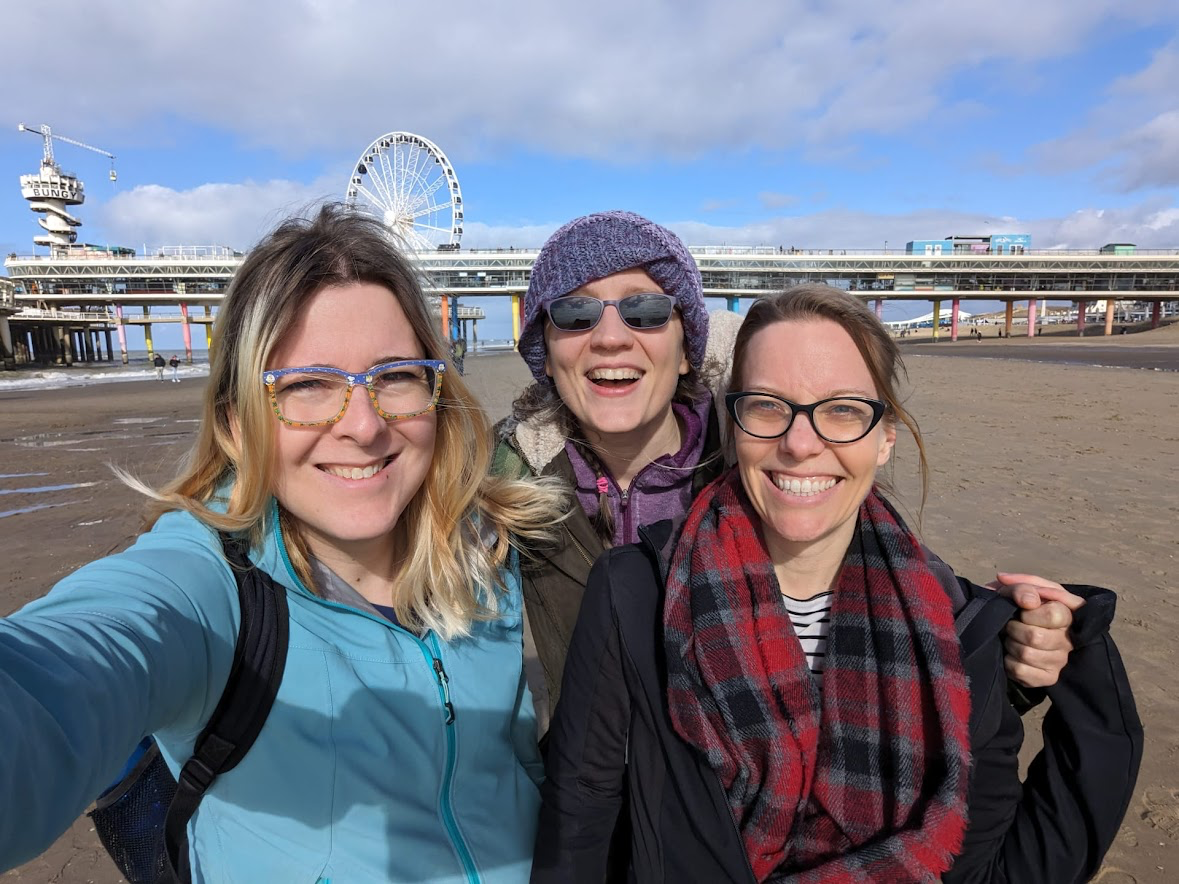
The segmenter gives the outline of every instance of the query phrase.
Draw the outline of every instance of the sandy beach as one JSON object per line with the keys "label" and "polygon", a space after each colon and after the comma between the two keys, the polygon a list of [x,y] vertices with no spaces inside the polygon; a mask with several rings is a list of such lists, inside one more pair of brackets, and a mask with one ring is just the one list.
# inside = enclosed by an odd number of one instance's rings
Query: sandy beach
{"label": "sandy beach", "polygon": [[[1179,325],[1098,343],[1125,352],[1121,365],[1140,364],[1134,353],[1158,349],[1171,370],[1043,362],[1036,357],[1088,347],[1092,341],[958,341],[904,346],[912,383],[910,405],[924,432],[932,474],[923,532],[929,545],[964,575],[985,583],[999,570],[1036,572],[1057,580],[1107,585],[1121,594],[1114,632],[1126,661],[1147,732],[1146,753],[1134,800],[1098,880],[1110,884],[1179,881],[1179,692],[1171,678],[1179,666],[1179,473]],[[84,562],[124,547],[137,532],[140,500],[110,474],[111,462],[153,483],[171,474],[194,437],[204,380],[180,383],[134,382],[65,390],[0,394],[0,518],[6,577],[0,587],[0,616],[41,595],[59,578]],[[120,880],[83,817],[43,856],[0,877],[9,881],[112,884]],[[468,358],[468,379],[492,415],[502,416],[529,375],[515,353]],[[913,520],[919,500],[915,447],[903,434],[898,440],[894,479]],[[1038,715],[1025,719],[1029,732],[1037,729]]]}

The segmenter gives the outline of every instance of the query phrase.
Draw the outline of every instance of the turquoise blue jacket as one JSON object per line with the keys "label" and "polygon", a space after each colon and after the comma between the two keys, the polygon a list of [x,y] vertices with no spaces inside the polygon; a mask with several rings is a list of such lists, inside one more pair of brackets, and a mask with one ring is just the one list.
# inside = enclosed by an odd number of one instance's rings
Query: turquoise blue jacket
{"label": "turquoise blue jacket", "polygon": [[[445,643],[429,632],[422,640],[381,618],[316,597],[293,574],[278,527],[273,524],[253,561],[288,590],[291,650],[274,707],[255,745],[238,767],[216,780],[189,827],[193,879],[198,882],[525,882],[529,876],[542,776],[531,697],[523,680],[521,595],[516,573],[506,572],[500,619],[475,624],[471,637]],[[170,513],[125,552],[89,564],[63,580],[47,595],[0,622],[0,871],[20,864],[45,850],[116,776],[142,736],[154,733],[175,775],[226,684],[239,621],[236,584],[213,532],[187,513]],[[447,691],[455,713],[449,724],[445,705]]]}

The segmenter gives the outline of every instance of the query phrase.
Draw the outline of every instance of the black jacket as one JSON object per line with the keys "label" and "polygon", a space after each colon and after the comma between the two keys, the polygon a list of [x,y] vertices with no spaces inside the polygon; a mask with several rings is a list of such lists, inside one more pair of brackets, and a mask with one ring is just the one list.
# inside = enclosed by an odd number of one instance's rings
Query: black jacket
{"label": "black jacket", "polygon": [[[662,523],[642,531],[644,543],[610,550],[594,566],[564,671],[562,695],[550,733],[542,809],[532,876],[533,882],[603,882],[617,818],[624,816],[610,865],[629,860],[629,874],[612,873],[609,879],[639,882],[754,882],[722,785],[706,761],[676,735],[666,708],[666,675],[662,657],[662,593],[672,525]],[[963,852],[944,882],[1068,882],[1085,880],[1096,872],[1129,804],[1142,754],[1142,729],[1119,654],[1108,633],[1116,599],[1112,591],[1084,586],[1067,587],[1088,600],[1074,618],[1074,651],[1057,685],[1046,691],[1053,704],[1043,724],[1045,749],[1033,761],[1025,783],[1019,781],[1018,753],[1023,741],[1022,721],[1008,700],[1001,631],[1016,609],[992,591],[965,582],[934,564],[958,612],[972,595],[989,598],[960,636],[972,700],[970,731],[973,757],[968,827]]]}

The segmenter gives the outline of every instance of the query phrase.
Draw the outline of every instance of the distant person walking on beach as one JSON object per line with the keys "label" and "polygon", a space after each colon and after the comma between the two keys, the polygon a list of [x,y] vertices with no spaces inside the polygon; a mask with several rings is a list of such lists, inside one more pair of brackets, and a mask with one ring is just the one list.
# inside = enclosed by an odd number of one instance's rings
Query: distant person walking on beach
{"label": "distant person walking on beach", "polygon": [[[328,207],[311,220],[289,220],[252,249],[236,273],[216,321],[216,339],[197,442],[179,477],[150,495],[149,530],[125,551],[90,564],[63,579],[49,594],[0,621],[0,808],[0,874],[43,852],[116,777],[139,740],[152,733],[173,776],[190,756],[228,681],[242,617],[237,580],[260,584],[263,595],[286,601],[287,611],[271,629],[285,667],[265,726],[241,764],[217,777],[173,857],[198,881],[467,881],[518,884],[528,882],[539,802],[540,763],[531,701],[521,673],[521,592],[510,537],[538,547],[561,514],[557,495],[537,483],[490,478],[491,426],[460,378],[446,372],[448,352],[412,264],[397,251],[379,220]],[[202,740],[203,763],[186,766],[185,791],[207,781],[207,763],[224,761],[224,744]],[[234,682],[248,692],[263,675]]]}
{"label": "distant person walking on beach", "polygon": [[157,380],[162,382],[164,379],[164,369],[166,365],[164,357],[160,354],[156,353],[153,358],[152,362],[156,372]]}
{"label": "distant person walking on beach", "polygon": [[[525,322],[518,348],[536,380],[514,403],[512,416],[501,423],[494,469],[504,475],[553,477],[569,488],[578,503],[557,529],[557,543],[523,558],[522,572],[528,622],[526,657],[542,730],[559,698],[565,659],[592,564],[606,549],[638,541],[640,527],[665,519],[682,519],[694,498],[724,467],[715,394],[724,387],[740,316],[725,310],[708,315],[696,262],[676,234],[632,212],[610,211],[579,217],[555,231],[535,260],[525,301]],[[1015,638],[1008,645],[1010,664],[1028,686],[1051,683],[1067,658],[1069,611],[1057,601],[1040,607],[1035,586],[1004,588],[1032,609],[1021,614],[1040,651]]]}
{"label": "distant person walking on beach", "polygon": [[176,383],[180,382],[178,375],[178,369],[180,362],[177,355],[173,354],[168,363],[172,369],[172,381]]}

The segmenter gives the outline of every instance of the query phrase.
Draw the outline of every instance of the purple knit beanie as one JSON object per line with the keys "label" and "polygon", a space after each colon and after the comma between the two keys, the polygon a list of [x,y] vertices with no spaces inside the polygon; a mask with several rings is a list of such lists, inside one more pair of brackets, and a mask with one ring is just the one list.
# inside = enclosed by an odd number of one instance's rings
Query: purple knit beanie
{"label": "purple knit beanie", "polygon": [[691,366],[699,368],[704,357],[708,335],[708,315],[702,291],[701,275],[696,263],[680,239],[669,230],[634,213],[623,211],[608,211],[580,217],[562,226],[544,244],[533,266],[525,301],[524,326],[517,348],[539,383],[552,383],[545,373],[546,349],[543,332],[546,305],[556,298],[570,293],[591,282],[624,270],[640,267],[669,295],[675,298],[682,317],[685,353]]}

